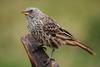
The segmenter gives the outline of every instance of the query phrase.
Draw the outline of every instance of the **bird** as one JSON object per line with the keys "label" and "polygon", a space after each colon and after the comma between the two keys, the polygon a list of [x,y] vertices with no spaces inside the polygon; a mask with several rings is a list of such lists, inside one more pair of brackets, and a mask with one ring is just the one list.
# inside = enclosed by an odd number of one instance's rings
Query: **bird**
{"label": "bird", "polygon": [[40,10],[40,9],[32,7],[29,7],[27,8],[23,11],[21,12],[24,13],[27,19],[28,25],[27,23],[27,27],[29,31],[36,41],[38,41],[41,45],[50,47],[52,50],[52,55],[55,50],[56,49],[57,49],[62,45],[67,45],[72,46],[79,47],[86,51],[87,52],[92,55],[95,55],[94,51],[89,47],[83,43],[81,42],[79,42],[81,41],[77,39],[70,33],[58,24],[56,20],[53,19],[49,16]]}

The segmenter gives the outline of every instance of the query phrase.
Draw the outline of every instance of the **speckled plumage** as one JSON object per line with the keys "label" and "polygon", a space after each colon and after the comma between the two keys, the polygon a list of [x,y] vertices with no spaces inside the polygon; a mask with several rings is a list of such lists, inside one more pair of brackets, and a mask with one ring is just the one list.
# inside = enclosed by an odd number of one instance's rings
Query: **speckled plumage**
{"label": "speckled plumage", "polygon": [[49,47],[54,49],[59,47],[60,45],[65,44],[66,45],[77,46],[85,50],[91,54],[94,54],[92,50],[88,47],[82,43],[80,42],[71,35],[73,34],[71,34],[67,31],[61,27],[59,27],[61,26],[57,24],[56,21],[51,18],[45,14],[37,8],[28,8],[24,11],[29,14],[26,15],[28,22],[28,28],[30,33],[31,31],[32,36],[39,42],[43,45],[48,46],[49,46]]}

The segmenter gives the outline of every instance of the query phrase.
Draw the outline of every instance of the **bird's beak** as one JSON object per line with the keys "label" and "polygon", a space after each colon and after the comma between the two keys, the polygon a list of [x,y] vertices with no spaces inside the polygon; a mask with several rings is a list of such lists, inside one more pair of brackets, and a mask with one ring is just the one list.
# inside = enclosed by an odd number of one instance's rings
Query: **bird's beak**
{"label": "bird's beak", "polygon": [[24,11],[22,11],[22,15],[23,14],[27,16],[31,16],[30,15],[28,12]]}

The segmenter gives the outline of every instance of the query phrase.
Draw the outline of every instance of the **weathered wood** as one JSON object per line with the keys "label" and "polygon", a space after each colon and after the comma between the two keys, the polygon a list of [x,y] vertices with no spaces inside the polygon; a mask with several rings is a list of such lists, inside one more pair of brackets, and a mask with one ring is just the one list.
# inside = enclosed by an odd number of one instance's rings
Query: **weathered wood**
{"label": "weathered wood", "polygon": [[21,38],[21,42],[22,42],[25,49],[27,53],[29,58],[32,65],[32,67],[59,67],[59,65],[54,61],[56,60],[50,60],[50,62],[46,65],[47,60],[48,62],[49,57],[44,50],[45,49],[41,46],[40,48],[40,44],[37,42],[35,40],[31,35],[32,34],[29,34],[25,35],[25,36]]}

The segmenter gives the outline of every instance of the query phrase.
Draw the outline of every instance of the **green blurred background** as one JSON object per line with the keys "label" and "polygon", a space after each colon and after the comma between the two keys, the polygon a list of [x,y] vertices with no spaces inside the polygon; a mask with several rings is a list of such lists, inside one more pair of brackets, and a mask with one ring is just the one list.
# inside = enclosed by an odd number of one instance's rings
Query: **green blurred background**
{"label": "green blurred background", "polygon": [[[58,23],[62,26],[67,30],[72,33],[75,37],[86,43],[87,43],[87,45],[94,49],[97,55],[96,56],[92,56],[87,53],[81,49],[79,49],[76,47],[64,46],[62,47],[54,53],[53,58],[55,58],[58,63],[59,63],[60,67],[100,67],[100,0],[0,0],[0,67],[31,67],[29,60],[21,42],[20,43],[20,38],[27,33],[26,22],[25,16],[21,14],[21,11],[28,7],[36,7],[40,9],[47,14],[53,18],[58,21]],[[48,51],[49,53],[50,55],[50,51]]]}

